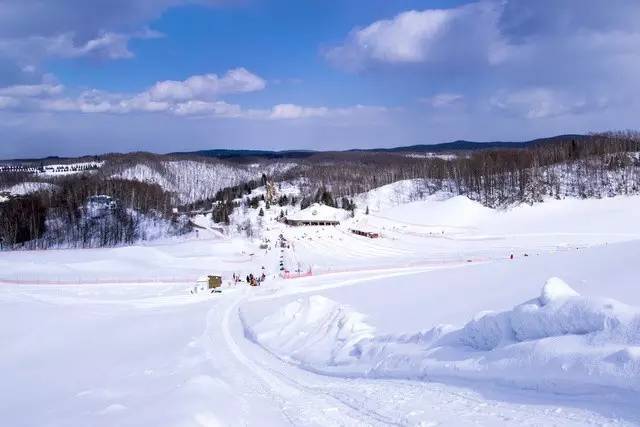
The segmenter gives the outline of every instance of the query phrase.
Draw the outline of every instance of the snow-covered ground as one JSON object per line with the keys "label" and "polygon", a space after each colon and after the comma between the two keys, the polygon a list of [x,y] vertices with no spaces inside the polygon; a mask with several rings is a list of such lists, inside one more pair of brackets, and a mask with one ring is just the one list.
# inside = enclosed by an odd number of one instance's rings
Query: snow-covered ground
{"label": "snow-covered ground", "polygon": [[36,174],[41,174],[45,176],[61,176],[89,172],[96,170],[104,166],[104,161],[92,161],[90,162],[83,162],[64,164],[49,164],[41,166],[27,165],[0,165],[0,172],[22,172]]}
{"label": "snow-covered ground", "polygon": [[[337,227],[288,227],[276,221],[279,207],[265,211],[259,236],[252,241],[238,233],[224,237],[206,217],[197,217],[198,235],[123,248],[0,253],[0,342],[5,344],[0,356],[0,424],[18,426],[152,425],[157,426],[272,425],[639,425],[640,343],[640,298],[635,261],[640,250],[640,197],[553,201],[501,211],[488,210],[463,197],[398,198],[399,203],[384,201],[384,187],[365,197],[371,203],[370,216],[360,211]],[[198,276],[216,272],[225,276],[222,294],[189,294]],[[260,288],[229,284],[229,277],[265,272],[268,278]],[[288,280],[279,278],[280,266],[290,271],[312,267],[313,276]],[[350,233],[353,228],[382,233],[374,240]],[[257,213],[251,210],[239,216],[257,221]],[[276,244],[281,233],[285,240],[283,249]]]}
{"label": "snow-covered ground", "polygon": [[94,161],[90,162],[85,162],[66,164],[58,164],[46,165],[42,168],[44,169],[43,174],[49,176],[54,176],[71,175],[79,173],[89,172],[100,168],[104,165],[105,161]]}
{"label": "snow-covered ground", "polygon": [[9,193],[12,196],[21,196],[30,194],[39,191],[47,191],[56,188],[54,184],[42,182],[24,182],[5,188],[0,191]]}

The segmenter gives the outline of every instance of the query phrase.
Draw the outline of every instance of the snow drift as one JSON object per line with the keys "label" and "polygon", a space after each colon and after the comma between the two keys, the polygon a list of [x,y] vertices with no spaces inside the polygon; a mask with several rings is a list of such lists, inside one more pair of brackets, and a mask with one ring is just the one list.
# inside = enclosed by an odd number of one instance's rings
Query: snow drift
{"label": "snow drift", "polygon": [[248,331],[251,338],[279,355],[287,355],[287,359],[314,365],[318,364],[341,365],[352,363],[357,361],[359,343],[374,338],[374,328],[365,323],[363,315],[322,296],[313,296],[295,301],[287,305],[274,314],[266,318],[253,328]]}
{"label": "snow drift", "polygon": [[583,297],[560,279],[552,278],[545,283],[540,296],[504,312],[481,312],[461,328],[443,324],[418,334],[377,336],[374,327],[366,323],[363,315],[324,297],[314,296],[293,302],[254,325],[246,326],[247,336],[281,358],[297,363],[309,370],[334,375],[361,376],[377,378],[396,378],[455,377],[470,380],[488,380],[524,388],[534,388],[563,393],[583,393],[605,388],[640,392],[640,309],[611,299]]}

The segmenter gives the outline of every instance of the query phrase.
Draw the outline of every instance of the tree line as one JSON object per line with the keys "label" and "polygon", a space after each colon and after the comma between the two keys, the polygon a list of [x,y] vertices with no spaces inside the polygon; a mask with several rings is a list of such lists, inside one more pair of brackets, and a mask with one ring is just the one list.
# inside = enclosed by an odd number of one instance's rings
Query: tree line
{"label": "tree line", "polygon": [[[86,174],[66,177],[57,179],[53,189],[34,192],[24,196],[14,197],[0,204],[0,240],[4,249],[24,248],[29,249],[40,249],[63,246],[76,247],[98,247],[132,243],[145,237],[145,226],[154,221],[170,224],[167,229],[176,233],[185,232],[187,225],[178,223],[172,216],[173,196],[154,184],[117,179],[103,179],[98,176]],[[88,203],[91,196],[105,195],[114,202],[92,211]]]}
{"label": "tree line", "polygon": [[[64,245],[84,247],[118,245],[146,238],[145,231],[150,220],[167,225],[166,233],[180,233],[188,231],[188,224],[177,220],[172,208],[188,212],[210,212],[214,221],[229,224],[232,213],[238,208],[258,208],[264,199],[266,209],[277,204],[281,209],[298,204],[303,208],[317,202],[354,211],[353,196],[396,181],[410,179],[421,179],[425,194],[440,191],[467,196],[489,207],[502,207],[520,203],[536,203],[548,197],[562,198],[569,196],[586,198],[640,193],[640,134],[633,132],[593,134],[583,138],[554,138],[521,148],[503,148],[472,151],[458,151],[447,157],[410,155],[406,153],[346,152],[315,154],[297,162],[297,166],[269,178],[265,174],[261,177],[219,190],[214,196],[183,206],[177,196],[155,184],[114,178],[112,173],[136,162],[149,162],[161,172],[160,156],[137,153],[130,157],[123,155],[106,155],[107,164],[97,172],[46,179],[53,187],[0,203],[0,242],[3,248],[44,248]],[[270,181],[295,183],[301,189],[298,197],[280,195],[269,201],[253,191],[265,184]],[[116,203],[99,215],[91,215],[87,207],[88,198],[97,195],[107,195]],[[6,188],[22,182],[43,181],[40,177],[19,173],[1,173],[0,188]]]}
{"label": "tree line", "polygon": [[525,148],[509,149],[491,149],[455,153],[455,157],[447,158],[409,156],[405,153],[325,153],[308,158],[296,168],[286,172],[284,179],[304,179],[300,187],[306,201],[310,201],[320,191],[329,191],[334,198],[349,197],[396,181],[410,179],[423,179],[429,192],[443,190],[458,195],[465,195],[490,207],[502,207],[517,203],[532,203],[540,201],[545,197],[600,197],[617,194],[636,194],[640,188],[640,134],[631,132],[592,135],[582,139],[552,139]]}

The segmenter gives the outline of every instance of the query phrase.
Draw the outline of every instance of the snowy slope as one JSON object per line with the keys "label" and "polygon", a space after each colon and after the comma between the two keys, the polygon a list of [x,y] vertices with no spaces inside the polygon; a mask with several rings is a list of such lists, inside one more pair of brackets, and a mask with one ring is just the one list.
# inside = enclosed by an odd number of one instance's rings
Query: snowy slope
{"label": "snowy slope", "polygon": [[161,167],[157,169],[145,164],[139,163],[114,175],[114,177],[157,184],[167,191],[178,193],[181,203],[189,203],[214,197],[218,190],[231,186],[240,184],[249,180],[260,178],[263,173],[271,175],[283,172],[297,166],[293,163],[281,163],[277,162],[264,165],[251,165],[247,167],[238,165],[229,165],[222,163],[201,162],[190,160],[180,160],[176,161],[164,161],[160,163]]}
{"label": "snowy slope", "polygon": [[428,196],[427,185],[426,181],[417,179],[411,180],[402,180],[394,183],[379,187],[364,193],[354,196],[354,202],[359,209],[364,212],[367,207],[372,211],[376,211],[414,201],[422,200]]}
{"label": "snowy slope", "polygon": [[231,186],[260,176],[257,172],[240,167],[233,167],[220,163],[208,163],[185,160],[183,161],[170,161],[162,162],[162,172],[144,164],[138,164],[115,175],[116,178],[140,181],[156,184],[168,191],[177,193],[181,202],[188,203],[213,197],[217,191],[225,187]]}
{"label": "snowy slope", "polygon": [[[382,204],[368,216],[361,212],[337,227],[289,227],[275,220],[280,208],[238,210],[233,214],[234,227],[248,220],[261,229],[252,240],[235,230],[223,237],[206,216],[194,218],[199,234],[124,248],[0,253],[0,340],[6,345],[0,355],[0,420],[9,425],[151,425],[166,426],[237,425],[426,425],[557,425],[640,425],[638,330],[640,319],[636,261],[640,248],[640,233],[636,230],[639,197],[557,201],[500,211],[484,208],[465,198],[437,195],[407,204]],[[224,279],[221,294],[188,294],[197,277],[221,273]],[[265,272],[268,280],[259,288],[230,284],[230,276]],[[280,263],[289,269],[313,266],[313,276],[286,280],[279,277]],[[381,230],[382,238],[372,239],[349,232],[354,225]],[[285,247],[275,246],[282,233]]]}

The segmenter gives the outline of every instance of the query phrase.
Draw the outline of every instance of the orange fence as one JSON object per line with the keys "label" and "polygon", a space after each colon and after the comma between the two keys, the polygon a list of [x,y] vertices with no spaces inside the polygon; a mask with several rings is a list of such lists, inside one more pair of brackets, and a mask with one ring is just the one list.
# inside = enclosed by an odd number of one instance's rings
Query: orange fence
{"label": "orange fence", "polygon": [[313,276],[313,274],[311,269],[307,270],[309,271],[303,272],[293,272],[285,271],[281,273],[281,277],[285,279],[290,279]]}

